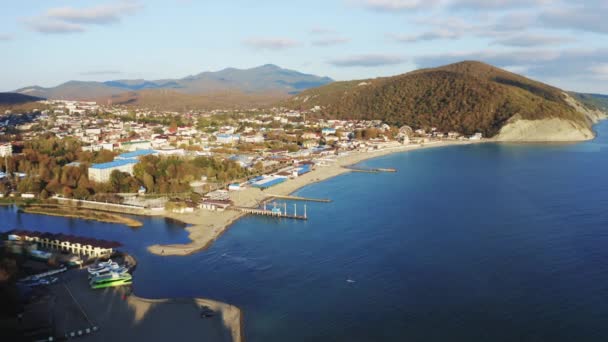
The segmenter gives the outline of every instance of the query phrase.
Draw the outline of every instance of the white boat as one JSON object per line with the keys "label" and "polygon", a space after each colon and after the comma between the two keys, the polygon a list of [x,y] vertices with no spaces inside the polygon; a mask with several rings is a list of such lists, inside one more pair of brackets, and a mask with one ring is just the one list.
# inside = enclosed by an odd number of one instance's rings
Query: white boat
{"label": "white boat", "polygon": [[93,266],[88,267],[87,269],[90,274],[102,271],[102,270],[113,267],[118,267],[118,263],[111,261],[113,260],[109,260],[106,262],[101,262]]}
{"label": "white boat", "polygon": [[96,277],[108,275],[114,273],[115,273],[119,274],[128,272],[128,270],[126,267],[117,265],[119,266],[113,267],[109,267],[102,270],[98,272],[94,272],[89,274],[89,279],[95,278]]}

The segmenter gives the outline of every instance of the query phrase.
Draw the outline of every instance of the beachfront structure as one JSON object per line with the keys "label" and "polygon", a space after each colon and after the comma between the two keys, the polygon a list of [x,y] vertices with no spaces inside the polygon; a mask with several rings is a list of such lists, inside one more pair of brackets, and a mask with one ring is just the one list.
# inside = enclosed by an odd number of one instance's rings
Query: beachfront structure
{"label": "beachfront structure", "polygon": [[206,199],[201,202],[200,208],[212,211],[223,211],[231,205],[232,205],[232,201],[228,200],[216,200]]}
{"label": "beachfront structure", "polygon": [[480,132],[476,133],[469,138],[469,140],[481,140],[483,136],[482,133],[478,133]]}
{"label": "beachfront structure", "polygon": [[140,140],[136,141],[131,141],[125,142],[120,144],[120,149],[128,151],[144,150],[153,148],[152,147],[152,145],[150,141],[146,140]]}
{"label": "beachfront structure", "polygon": [[88,170],[88,174],[89,180],[102,183],[110,180],[111,173],[115,170],[128,173],[133,176],[133,170],[134,166],[138,163],[138,159],[117,159],[111,162],[99,164],[94,164],[90,166]]}
{"label": "beachfront structure", "polygon": [[8,239],[14,241],[23,241],[32,243],[36,243],[38,247],[55,250],[69,252],[74,254],[83,255],[91,257],[107,257],[111,256],[117,247],[122,245],[116,242],[80,237],[71,235],[46,233],[34,231],[13,230],[8,233]]}
{"label": "beachfront structure", "polygon": [[0,144],[0,157],[8,157],[12,156],[12,152],[13,152],[11,143],[8,143],[4,144]]}
{"label": "beachfront structure", "polygon": [[270,177],[265,177],[252,183],[252,186],[258,188],[262,189],[266,189],[278,184],[285,182],[288,178],[283,176],[268,176]]}

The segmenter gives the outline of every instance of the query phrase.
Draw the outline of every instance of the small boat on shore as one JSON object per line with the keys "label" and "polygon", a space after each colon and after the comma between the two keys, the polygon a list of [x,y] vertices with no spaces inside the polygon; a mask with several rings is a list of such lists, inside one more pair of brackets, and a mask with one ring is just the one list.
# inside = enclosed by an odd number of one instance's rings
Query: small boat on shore
{"label": "small boat on shore", "polygon": [[98,289],[110,287],[116,287],[120,286],[129,285],[132,283],[132,277],[128,272],[118,273],[113,272],[109,274],[101,276],[94,277],[90,282],[90,287],[93,289]]}
{"label": "small boat on shore", "polygon": [[120,267],[119,266],[119,265],[111,260],[106,261],[108,262],[101,262],[93,266],[88,266],[87,271],[91,274],[97,273],[107,269]]}
{"label": "small boat on shore", "polygon": [[98,272],[90,273],[89,274],[89,279],[91,279],[97,277],[104,276],[108,275],[112,273],[117,273],[119,274],[128,272],[128,268],[118,265],[116,267],[112,266],[104,269]]}

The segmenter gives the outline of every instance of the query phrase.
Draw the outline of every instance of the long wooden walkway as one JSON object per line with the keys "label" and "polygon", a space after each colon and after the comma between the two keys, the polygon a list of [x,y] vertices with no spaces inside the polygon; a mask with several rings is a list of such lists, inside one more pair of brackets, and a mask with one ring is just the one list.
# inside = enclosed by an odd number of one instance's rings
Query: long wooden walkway
{"label": "long wooden walkway", "polygon": [[394,168],[369,168],[349,167],[344,167],[347,169],[353,172],[368,173],[375,173],[386,172],[393,173],[398,171]]}
{"label": "long wooden walkway", "polygon": [[319,199],[302,197],[298,196],[282,195],[268,194],[271,198],[278,199],[282,199],[298,201],[318,202],[327,203],[331,202],[331,200],[329,199]]}
{"label": "long wooden walkway", "polygon": [[303,220],[307,220],[306,213],[304,216],[300,215],[293,215],[287,214],[281,211],[276,211],[260,209],[245,207],[241,207],[235,206],[237,207],[231,207],[228,209],[234,210],[253,215],[267,216],[272,217],[283,218]]}

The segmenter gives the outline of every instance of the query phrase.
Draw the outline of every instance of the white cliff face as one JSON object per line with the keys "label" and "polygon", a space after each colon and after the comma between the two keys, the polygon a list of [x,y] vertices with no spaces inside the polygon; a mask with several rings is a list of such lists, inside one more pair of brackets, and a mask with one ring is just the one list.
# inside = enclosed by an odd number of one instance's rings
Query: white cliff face
{"label": "white cliff face", "polygon": [[495,138],[496,141],[531,142],[554,142],[583,141],[593,139],[594,135],[593,131],[588,127],[580,124],[573,121],[555,118],[538,120],[524,120],[513,116],[506,125],[502,127],[499,133]]}
{"label": "white cliff face", "polygon": [[592,130],[591,126],[599,121],[606,118],[606,114],[598,110],[591,110],[584,106],[566,93],[564,93],[567,103],[579,112],[583,118],[581,122],[557,118],[553,118],[538,120],[524,120],[518,115],[513,116],[494,138],[497,141],[528,142],[563,142],[582,141],[594,139],[595,135]]}

